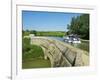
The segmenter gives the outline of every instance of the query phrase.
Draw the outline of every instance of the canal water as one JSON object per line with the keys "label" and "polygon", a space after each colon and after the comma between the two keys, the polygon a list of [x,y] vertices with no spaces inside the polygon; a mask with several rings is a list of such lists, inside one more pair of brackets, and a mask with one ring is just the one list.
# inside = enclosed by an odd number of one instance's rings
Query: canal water
{"label": "canal water", "polygon": [[63,42],[64,42],[64,39],[61,37],[47,37],[54,40],[59,40]]}
{"label": "canal water", "polygon": [[69,43],[65,42],[63,37],[48,37],[49,39],[58,40],[64,42],[65,44],[69,44],[75,47],[79,46],[78,45],[78,44]]}

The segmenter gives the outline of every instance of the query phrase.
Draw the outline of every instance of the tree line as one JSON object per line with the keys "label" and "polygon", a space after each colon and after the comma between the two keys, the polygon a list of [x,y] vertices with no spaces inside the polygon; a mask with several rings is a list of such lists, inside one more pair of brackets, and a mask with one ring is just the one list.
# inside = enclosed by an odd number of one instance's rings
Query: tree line
{"label": "tree line", "polygon": [[89,40],[89,14],[83,14],[81,15],[76,17],[72,17],[71,23],[67,25],[68,32],[66,33],[69,34],[75,34],[79,35],[80,38]]}
{"label": "tree line", "polygon": [[63,37],[65,33],[64,31],[42,31],[30,30],[23,30],[22,32],[23,36],[28,36],[30,34],[34,34],[36,36],[52,36],[59,37]]}

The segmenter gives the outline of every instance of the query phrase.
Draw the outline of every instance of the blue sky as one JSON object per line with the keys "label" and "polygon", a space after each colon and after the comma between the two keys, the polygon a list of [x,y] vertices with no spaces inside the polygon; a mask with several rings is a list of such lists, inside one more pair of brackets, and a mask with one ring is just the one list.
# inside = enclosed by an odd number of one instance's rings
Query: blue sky
{"label": "blue sky", "polygon": [[44,31],[67,31],[67,24],[70,24],[72,16],[73,17],[75,17],[81,15],[80,13],[71,13],[57,12],[50,12],[36,11],[22,11],[22,19],[23,29],[26,30],[28,29],[29,30]]}

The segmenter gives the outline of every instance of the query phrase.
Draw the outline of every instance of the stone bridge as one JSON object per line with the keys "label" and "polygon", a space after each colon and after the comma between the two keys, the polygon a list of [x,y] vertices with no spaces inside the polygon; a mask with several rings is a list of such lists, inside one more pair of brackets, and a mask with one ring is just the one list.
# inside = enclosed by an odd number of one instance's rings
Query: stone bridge
{"label": "stone bridge", "polygon": [[51,63],[51,67],[63,67],[78,66],[88,66],[89,64],[89,56],[85,55],[87,54],[87,52],[76,48],[66,43],[62,42],[58,40],[55,40],[49,39],[46,37],[31,37],[31,44],[39,45],[43,50],[44,52],[44,59],[49,59]]}

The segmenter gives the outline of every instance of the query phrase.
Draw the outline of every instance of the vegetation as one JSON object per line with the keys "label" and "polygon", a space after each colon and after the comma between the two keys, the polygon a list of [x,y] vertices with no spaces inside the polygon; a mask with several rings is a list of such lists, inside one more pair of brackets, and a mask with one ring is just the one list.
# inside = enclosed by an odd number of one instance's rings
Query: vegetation
{"label": "vegetation", "polygon": [[36,59],[36,58],[32,60],[28,60],[22,63],[23,65],[23,69],[34,68],[46,68],[50,67],[50,61],[48,60],[40,59]]}
{"label": "vegetation", "polygon": [[[82,50],[89,52],[89,40],[85,41],[83,40],[82,39],[80,44],[72,44],[71,42],[70,46],[71,45]],[[88,53],[87,55],[89,55]]]}
{"label": "vegetation", "polygon": [[[79,35],[79,36],[81,39],[81,43],[82,44],[78,44],[77,47],[78,48],[79,48],[88,52],[89,52],[89,14],[82,14],[82,15],[75,17],[73,17],[70,24],[69,23],[67,30],[68,28],[68,32],[65,34],[75,34]],[[86,40],[82,40],[82,39],[84,39]]]}
{"label": "vegetation", "polygon": [[35,30],[31,30],[30,33],[31,34],[37,35],[37,31]]}
{"label": "vegetation", "polygon": [[22,31],[22,36],[27,36],[31,33],[30,32],[29,30],[24,31],[23,29]]}
{"label": "vegetation", "polygon": [[23,31],[23,35],[26,36],[28,36],[30,34],[35,34],[35,36],[49,36],[62,37],[66,34],[65,33],[64,31],[40,31],[30,30],[32,31],[27,30],[25,31]]}
{"label": "vegetation", "polygon": [[66,32],[60,31],[48,31],[44,32],[40,31],[42,32],[37,32],[37,36],[52,36],[59,37],[63,37],[65,33]]}
{"label": "vegetation", "polygon": [[44,60],[44,54],[42,48],[36,45],[31,45],[30,43],[30,39],[28,38],[23,38],[23,42],[22,47],[23,45],[22,50],[22,68],[37,68],[46,67],[50,67],[50,61],[48,60]]}
{"label": "vegetation", "polygon": [[[82,43],[78,45],[78,49],[79,48],[88,52],[89,52],[89,41],[87,41],[81,40]],[[88,55],[88,54],[87,53],[87,55]]]}
{"label": "vegetation", "polygon": [[75,17],[72,18],[71,22],[68,26],[68,31],[69,29],[68,33],[71,34],[77,34],[81,37],[80,38],[89,40],[89,14],[82,14],[82,15]]}

